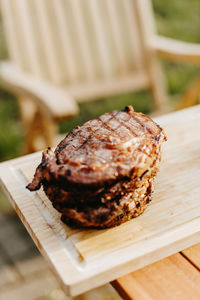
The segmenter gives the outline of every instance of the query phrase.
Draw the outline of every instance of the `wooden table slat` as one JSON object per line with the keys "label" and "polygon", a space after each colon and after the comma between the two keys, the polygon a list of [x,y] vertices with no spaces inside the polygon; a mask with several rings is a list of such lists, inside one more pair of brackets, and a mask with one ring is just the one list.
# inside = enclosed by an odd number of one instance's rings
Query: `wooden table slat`
{"label": "wooden table slat", "polygon": [[200,271],[200,244],[196,244],[198,245],[195,245],[182,251],[183,255],[193,264],[194,264],[196,268]]}
{"label": "wooden table slat", "polygon": [[[170,300],[168,299],[177,300],[186,300],[190,299],[195,300],[200,300],[200,273],[184,256],[179,253],[152,264],[144,268],[131,273],[118,279],[112,283],[115,288],[125,300]],[[200,248],[200,243],[197,246],[187,249],[188,257],[190,256],[196,259],[198,251]]]}

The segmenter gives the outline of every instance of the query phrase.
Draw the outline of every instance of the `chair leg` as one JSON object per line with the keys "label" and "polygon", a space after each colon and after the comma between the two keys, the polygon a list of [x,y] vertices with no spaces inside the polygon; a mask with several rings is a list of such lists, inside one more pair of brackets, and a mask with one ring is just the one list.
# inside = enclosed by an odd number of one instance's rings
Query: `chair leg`
{"label": "chair leg", "polygon": [[182,97],[180,99],[178,104],[176,108],[176,110],[183,109],[196,104],[199,102],[200,94],[200,75],[199,77],[195,79],[189,87],[184,93]]}
{"label": "chair leg", "polygon": [[55,139],[57,131],[57,126],[54,120],[50,119],[43,115],[38,110],[35,115],[33,120],[29,126],[28,131],[27,129],[26,134],[25,153],[29,153],[41,150],[45,148],[50,146],[54,146],[55,142]]}
{"label": "chair leg", "polygon": [[55,142],[55,139],[57,131],[57,127],[56,123],[53,119],[49,118],[40,111],[36,107],[31,99],[23,98],[18,99],[20,109],[22,122],[25,132],[25,137],[24,154],[26,154],[41,150],[48,146],[53,146]]}
{"label": "chair leg", "polygon": [[148,62],[148,69],[150,77],[151,85],[151,89],[154,101],[155,107],[155,111],[156,115],[163,114],[169,112],[171,109],[169,103],[168,95],[167,95],[163,73],[160,63],[157,58],[152,55],[151,59]]}
{"label": "chair leg", "polygon": [[55,139],[58,132],[58,130],[56,122],[52,118],[48,118],[41,115],[41,127],[44,138],[45,144],[46,147],[51,146],[55,146]]}

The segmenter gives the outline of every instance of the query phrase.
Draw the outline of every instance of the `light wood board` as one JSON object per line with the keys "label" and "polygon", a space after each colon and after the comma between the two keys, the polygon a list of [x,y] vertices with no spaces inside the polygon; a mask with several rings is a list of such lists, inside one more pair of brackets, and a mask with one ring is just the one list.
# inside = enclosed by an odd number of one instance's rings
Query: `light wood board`
{"label": "light wood board", "polygon": [[76,295],[98,286],[166,257],[199,242],[200,242],[200,105],[185,110],[169,114],[156,119],[159,124],[164,127],[169,140],[163,144],[163,156],[160,170],[155,183],[155,192],[151,203],[142,215],[117,227],[104,230],[76,230],[68,227],[60,221],[60,214],[54,209],[42,190],[32,193],[25,189],[25,185],[31,180],[35,169],[41,158],[41,153],[36,153],[0,164],[0,173],[1,183],[8,195],[11,202],[39,249],[55,271],[68,295]]}

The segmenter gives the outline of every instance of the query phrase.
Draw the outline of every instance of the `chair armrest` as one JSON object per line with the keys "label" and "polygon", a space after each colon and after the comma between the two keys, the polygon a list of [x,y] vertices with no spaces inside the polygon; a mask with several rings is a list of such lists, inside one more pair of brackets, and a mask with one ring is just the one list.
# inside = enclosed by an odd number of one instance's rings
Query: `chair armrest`
{"label": "chair armrest", "polygon": [[200,65],[200,44],[196,44],[180,41],[165,37],[159,36],[155,36],[155,37],[151,39],[150,44],[153,50],[160,54],[161,54],[172,60],[179,61],[188,62]]}
{"label": "chair armrest", "polygon": [[74,115],[78,112],[78,106],[75,100],[63,89],[52,85],[44,81],[31,76],[31,75],[23,73],[15,67],[12,63],[6,62],[2,62],[0,65],[0,81],[3,86],[7,90],[11,91],[20,96],[24,95],[30,97],[43,112],[45,114],[54,119],[64,119]]}

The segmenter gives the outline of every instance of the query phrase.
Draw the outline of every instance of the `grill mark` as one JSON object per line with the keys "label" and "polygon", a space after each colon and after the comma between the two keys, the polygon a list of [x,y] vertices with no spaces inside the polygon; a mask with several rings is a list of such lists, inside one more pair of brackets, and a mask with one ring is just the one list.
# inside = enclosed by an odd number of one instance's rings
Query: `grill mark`
{"label": "grill mark", "polygon": [[104,121],[100,120],[102,123],[102,124],[106,130],[107,129],[110,133],[111,131],[112,135],[116,137],[121,139],[121,136],[118,134],[117,134],[115,130],[108,126],[108,124],[103,122]]}
{"label": "grill mark", "polygon": [[[87,139],[82,142],[81,145],[80,145],[75,148],[74,146],[74,150],[73,152],[70,152],[72,153],[68,156],[68,160],[74,155],[74,151],[75,151],[76,151],[82,148],[92,137],[92,136],[96,138],[99,142],[100,141],[98,137],[94,134],[98,131],[98,129],[94,130],[92,130],[92,127],[87,127],[87,131],[91,132],[90,133],[90,134]],[[105,159],[100,157],[100,156],[98,157],[102,160],[106,160],[104,161],[109,162]],[[82,135],[80,135],[80,138],[84,139],[86,138]],[[103,121],[99,119],[101,122],[101,123],[105,124],[102,122]],[[90,151],[92,154],[91,148]],[[67,145],[70,141],[66,144]],[[111,119],[110,117],[109,121]],[[95,156],[97,157],[96,154]],[[94,151],[93,152],[94,154]]]}
{"label": "grill mark", "polygon": [[129,128],[129,125],[128,127],[126,123],[130,120],[131,116],[129,114],[129,119],[127,121],[123,123],[120,119],[116,118],[116,116],[113,117],[117,120],[120,125],[126,127],[133,136],[137,137],[139,136],[135,133],[136,132],[130,129],[132,128]]}
{"label": "grill mark", "polygon": [[[150,154],[147,153],[145,152],[142,149],[139,148],[141,146],[141,144],[134,150],[144,154],[147,156],[151,158],[152,155],[152,151],[151,152]],[[152,149],[151,150],[152,150]]]}
{"label": "grill mark", "polygon": [[[136,116],[133,116],[134,120],[136,120],[136,121],[142,128],[146,128],[147,131],[151,134],[153,134],[152,130],[146,126],[145,126],[143,122],[139,120]],[[145,132],[144,129],[143,132]]]}
{"label": "grill mark", "polygon": [[[72,152],[71,150],[71,152],[67,158],[68,159],[64,162],[67,163],[68,160],[74,155],[74,151],[76,151],[83,147],[84,143],[85,145],[89,139],[90,138],[92,137],[90,136],[86,139],[88,140],[83,141],[80,146],[74,147],[72,144],[73,149],[74,148]],[[71,141],[70,139],[70,141],[66,143],[65,148]],[[57,153],[56,152],[56,157],[58,153],[59,154],[61,151]],[[57,161],[59,159],[57,156]],[[64,149],[63,147],[62,151]],[[82,136],[81,137],[82,139]]]}
{"label": "grill mark", "polygon": [[160,125],[156,123],[156,125],[162,133],[163,130]]}
{"label": "grill mark", "polygon": [[79,148],[76,149],[76,151],[82,148],[83,148],[84,145],[90,140],[92,136],[90,134],[87,139],[83,141],[81,145],[77,147]]}
{"label": "grill mark", "polygon": [[[124,121],[124,124],[122,121],[118,116],[121,112],[122,111],[118,111],[113,113],[109,119],[105,122],[99,118],[96,120],[100,121],[104,128],[108,130],[108,131],[112,133],[112,135],[122,140],[122,137],[118,134],[117,134],[115,130],[122,126],[126,127],[127,130],[134,136],[136,137],[140,136],[136,134],[126,123],[130,120],[131,116],[133,117],[143,130],[141,131],[145,132],[143,128],[146,128],[148,132],[152,134],[152,131],[147,127],[136,117],[132,115],[128,114],[129,118],[128,120]],[[102,143],[102,142],[103,141],[98,138],[100,137],[95,134],[99,129],[98,127],[95,131],[91,129],[93,128],[88,126],[86,130],[91,132],[89,133],[91,133],[87,139],[82,142],[82,144],[77,147],[74,147],[74,149],[68,157],[69,160],[74,154],[74,151],[81,149],[91,138],[92,136]],[[115,129],[110,128],[107,123],[114,118],[118,122],[119,126]],[[59,153],[70,143],[72,138],[76,136],[77,133],[72,133],[70,140],[66,144],[62,146],[62,150],[57,153]],[[140,145],[133,150],[146,154],[149,158],[152,155],[148,155],[150,154],[144,153],[140,148],[139,150]],[[95,157],[99,158],[102,162],[103,159],[108,164],[108,160],[100,156],[95,154]],[[80,136],[81,139],[85,139],[85,138],[81,133]],[[94,153],[94,150],[90,152],[90,153]]]}
{"label": "grill mark", "polygon": [[[121,136],[120,135],[116,133],[115,129],[112,128],[107,125],[109,124],[107,124],[110,120],[115,119],[118,121],[119,125],[121,125],[117,118],[116,117],[120,112],[121,111],[117,112],[114,116],[114,113],[107,121],[107,123],[106,123],[102,120],[99,118],[98,119],[107,130],[112,133],[112,135],[121,139]],[[118,125],[117,129],[119,127]]]}
{"label": "grill mark", "polygon": [[[114,119],[119,123],[119,125],[116,129],[117,129],[121,126],[122,126],[126,127],[133,136],[137,137],[138,136],[132,129],[127,126],[126,122],[128,122],[131,116],[129,114],[129,119],[123,123],[120,119],[116,117],[122,112],[118,111],[114,113],[113,113],[106,123],[102,120],[101,121],[100,117],[96,120],[99,120],[104,126],[105,130],[106,129],[113,134],[114,134],[114,136],[119,138],[121,141],[122,139],[120,135],[116,133],[115,129],[110,128],[107,123],[111,120]],[[91,137],[91,135],[79,146],[78,147],[74,147],[75,152],[76,151],[83,147],[89,140]],[[71,141],[71,140],[65,143],[65,144],[58,148],[56,154],[59,154]],[[90,130],[93,128],[89,127],[86,127],[88,128],[86,129],[91,131],[91,134],[93,134],[96,139],[100,141],[98,137],[94,134],[99,130],[97,129],[94,131]],[[74,138],[76,135],[77,134],[73,133],[71,134],[71,138]],[[69,155],[69,159],[71,158],[74,152],[74,151]],[[84,136],[80,135],[80,137],[84,139]]]}
{"label": "grill mark", "polygon": [[60,153],[65,147],[66,149],[66,147],[69,142],[65,143],[57,149],[56,154],[56,155]]}
{"label": "grill mark", "polygon": [[70,135],[70,140],[66,142],[57,149],[56,154],[56,155],[60,153],[71,141],[75,136],[75,133],[72,132],[68,134],[65,138],[66,140]]}

